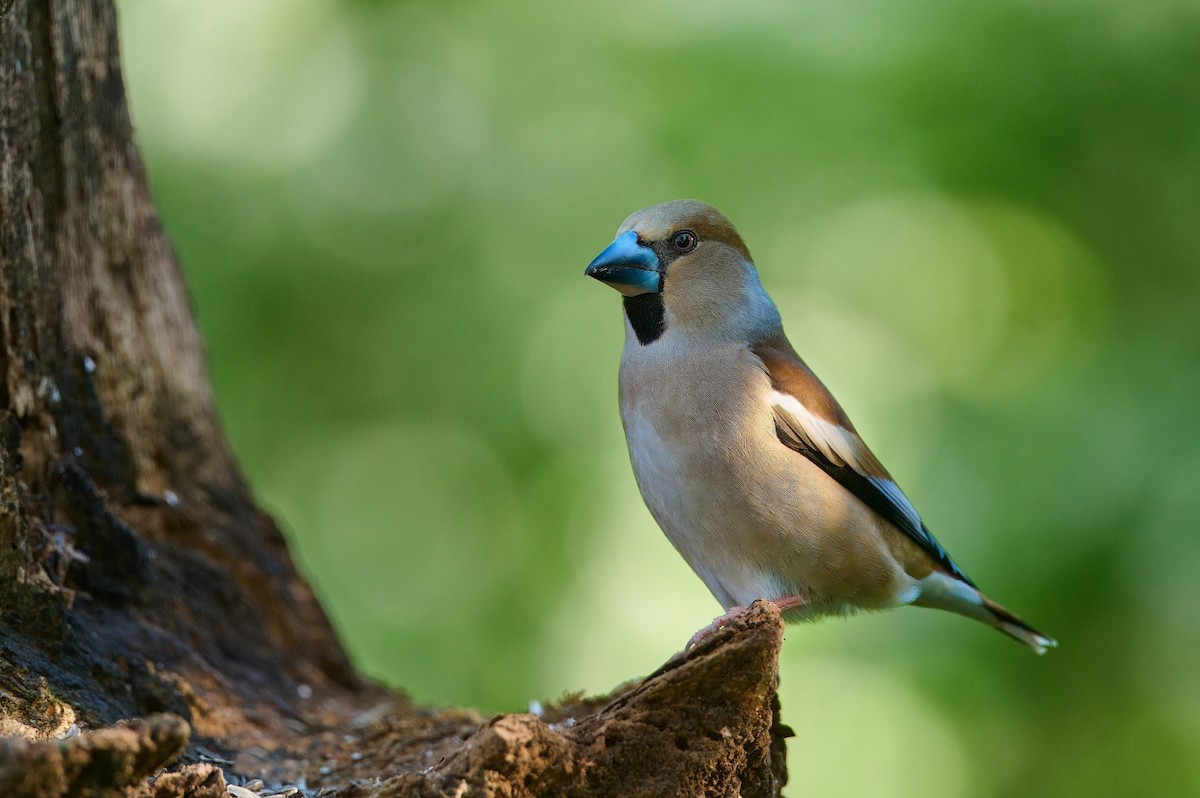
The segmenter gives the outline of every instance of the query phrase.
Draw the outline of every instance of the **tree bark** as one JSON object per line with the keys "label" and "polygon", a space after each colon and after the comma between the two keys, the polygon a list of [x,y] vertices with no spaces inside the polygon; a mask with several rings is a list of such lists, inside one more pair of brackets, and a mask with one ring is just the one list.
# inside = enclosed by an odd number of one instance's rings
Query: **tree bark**
{"label": "tree bark", "polygon": [[[217,419],[201,341],[178,264],[155,212],[128,116],[112,0],[18,0],[0,21],[0,736],[0,795],[225,796],[227,782],[259,777],[251,792],[292,781],[305,793],[356,796],[481,794],[485,795],[654,794],[776,795],[785,778],[774,680],[782,623],[773,609],[760,605],[706,643],[642,682],[600,700],[569,702],[540,718],[524,714],[487,720],[468,710],[424,711],[356,674],[312,592],[295,570],[278,526],[256,505]],[[148,778],[183,751],[176,769]]]}

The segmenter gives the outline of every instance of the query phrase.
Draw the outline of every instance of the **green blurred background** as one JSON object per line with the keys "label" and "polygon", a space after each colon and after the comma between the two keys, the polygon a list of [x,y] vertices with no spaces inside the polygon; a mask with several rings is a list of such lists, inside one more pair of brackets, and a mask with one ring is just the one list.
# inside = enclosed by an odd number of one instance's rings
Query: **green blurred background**
{"label": "green blurred background", "polygon": [[686,195],[716,203],[740,226],[797,347],[831,387],[959,563],[995,597],[1063,641],[1061,649],[1039,659],[994,632],[948,615],[914,609],[790,629],[781,667],[784,719],[793,726],[791,795],[836,796],[1200,795],[1200,290],[1200,5],[1182,2],[786,2],[324,2],[320,0],[125,0],[119,4],[134,116],[160,206],[189,276],[227,429],[263,502],[277,514],[359,665],[423,701],[511,712],[572,689],[598,693],[654,668],[720,610],[643,510],[628,464],[614,396],[622,329],[618,296],[581,273],[631,210]]}

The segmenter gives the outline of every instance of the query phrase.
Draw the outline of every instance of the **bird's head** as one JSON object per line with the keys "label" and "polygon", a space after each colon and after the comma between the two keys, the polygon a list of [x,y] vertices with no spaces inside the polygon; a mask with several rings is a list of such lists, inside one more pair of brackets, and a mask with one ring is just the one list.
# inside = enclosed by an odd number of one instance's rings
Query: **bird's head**
{"label": "bird's head", "polygon": [[658,339],[669,326],[683,331],[737,338],[779,322],[776,310],[762,289],[748,249],[732,223],[718,209],[697,200],[677,200],[642,209],[629,216],[620,227],[614,241],[593,260],[584,273],[611,286],[625,296],[626,315],[640,343],[646,345]]}

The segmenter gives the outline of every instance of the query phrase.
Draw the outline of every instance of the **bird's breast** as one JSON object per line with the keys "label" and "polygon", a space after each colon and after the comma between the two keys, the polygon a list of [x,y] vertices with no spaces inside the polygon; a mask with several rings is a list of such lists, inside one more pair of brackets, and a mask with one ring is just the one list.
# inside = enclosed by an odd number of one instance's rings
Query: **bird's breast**
{"label": "bird's breast", "polygon": [[773,430],[767,377],[743,347],[725,350],[676,354],[672,359],[627,355],[621,366],[621,412],[630,446],[641,460],[671,460],[673,469],[701,475],[729,469],[755,438],[764,438]]}
{"label": "bird's breast", "polygon": [[764,571],[745,556],[748,543],[758,535],[764,537],[756,551],[767,554],[770,523],[761,516],[773,510],[763,499],[764,471],[758,455],[778,446],[768,401],[769,383],[744,348],[688,353],[675,352],[673,358],[653,358],[639,352],[623,360],[621,377],[621,413],[635,477],[646,504],[666,535],[724,605],[738,603],[743,595],[762,595],[773,588],[763,582]]}
{"label": "bird's breast", "polygon": [[878,517],[807,458],[782,445],[777,438],[768,377],[747,348],[647,348],[626,350],[621,369],[621,413],[636,481],[649,510],[670,541],[725,606],[747,603],[755,598],[803,592],[822,598],[828,612],[845,605],[883,606],[907,583],[882,542]]}

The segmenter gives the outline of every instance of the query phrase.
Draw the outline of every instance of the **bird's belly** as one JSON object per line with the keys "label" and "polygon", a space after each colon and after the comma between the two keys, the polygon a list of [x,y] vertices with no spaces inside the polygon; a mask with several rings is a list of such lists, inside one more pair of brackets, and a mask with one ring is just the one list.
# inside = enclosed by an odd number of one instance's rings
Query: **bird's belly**
{"label": "bird's belly", "polygon": [[669,405],[635,403],[623,413],[633,469],[644,500],[664,533],[723,606],[747,605],[756,599],[800,595],[809,598],[808,615],[900,604],[912,581],[890,555],[878,517],[808,460],[778,443],[771,413],[700,413],[703,424],[681,424]]}
{"label": "bird's belly", "polygon": [[749,510],[743,497],[729,487],[726,471],[717,460],[690,451],[686,456],[672,449],[647,423],[646,428],[630,438],[630,455],[638,485],[649,510],[667,537],[724,607],[747,603],[755,597],[769,597],[780,593],[779,587],[737,545],[736,539],[746,533]]}

